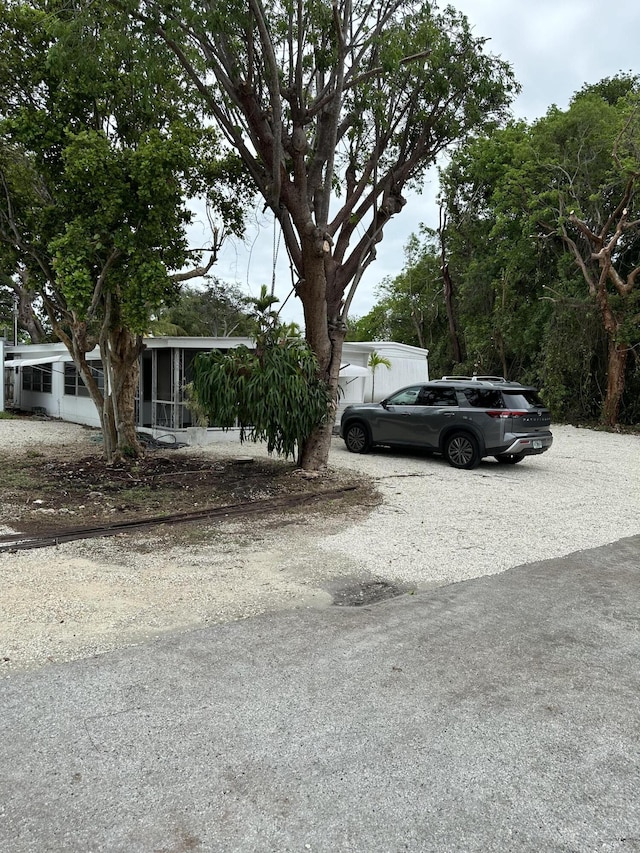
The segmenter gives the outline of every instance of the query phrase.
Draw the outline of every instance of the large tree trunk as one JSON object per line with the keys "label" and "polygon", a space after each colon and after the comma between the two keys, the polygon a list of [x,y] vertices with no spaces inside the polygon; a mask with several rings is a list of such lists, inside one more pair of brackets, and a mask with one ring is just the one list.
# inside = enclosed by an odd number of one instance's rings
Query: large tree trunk
{"label": "large tree trunk", "polygon": [[143,455],[144,451],[137,437],[135,414],[135,394],[137,389],[139,372],[139,356],[143,347],[140,336],[135,336],[125,330],[120,329],[110,333],[106,342],[101,341],[101,358],[104,375],[104,390],[100,389],[84,356],[74,360],[85,383],[98,412],[103,439],[103,457],[109,465],[128,458],[137,458]]}
{"label": "large tree trunk", "polygon": [[[618,421],[620,406],[625,386],[625,370],[629,348],[628,344],[618,342],[618,338],[621,322],[620,315],[624,316],[624,310],[616,312],[612,306],[606,286],[607,278],[611,271],[610,259],[606,257],[601,263],[602,270],[596,289],[596,303],[600,312],[603,326],[607,336],[608,346],[607,390],[601,417],[602,422],[608,426],[615,426]],[[623,295],[621,300],[623,307],[626,300]]]}
{"label": "large tree trunk", "polygon": [[135,394],[137,389],[139,372],[139,357],[143,349],[142,336],[132,334],[129,330],[120,327],[107,330],[101,338],[100,344],[101,356],[104,372],[103,419],[104,428],[109,430],[109,452],[107,453],[105,441],[105,455],[109,463],[126,458],[135,458],[143,455],[143,449],[137,437],[135,414]]}
{"label": "large tree trunk", "polygon": [[463,352],[456,320],[454,301],[454,287],[446,257],[445,237],[447,232],[447,217],[442,204],[439,210],[439,223],[438,234],[440,242],[441,270],[443,282],[444,298],[453,358],[454,363],[460,364],[463,360]]}
{"label": "large tree trunk", "polygon": [[326,379],[330,393],[330,401],[326,421],[321,425],[316,427],[300,449],[298,464],[302,469],[315,471],[326,467],[329,455],[337,408],[338,390],[338,379],[341,362],[345,331],[337,330],[331,335],[332,350]]}
{"label": "large tree trunk", "polygon": [[629,349],[627,345],[618,343],[615,339],[610,338],[609,343],[607,382],[607,390],[602,413],[602,420],[605,425],[613,427],[617,424],[622,397],[625,386],[625,371]]}
{"label": "large tree trunk", "polygon": [[337,408],[338,380],[346,329],[338,322],[339,304],[334,305],[327,297],[328,292],[334,290],[327,283],[326,252],[317,232],[303,242],[304,272],[304,282],[299,291],[304,311],[306,339],[317,358],[321,378],[327,383],[330,394],[330,403],[326,421],[316,428],[300,448],[298,463],[304,470],[319,470],[327,465]]}
{"label": "large tree trunk", "polygon": [[109,328],[104,324],[99,344],[101,360],[104,372],[104,391],[99,385],[86,358],[95,347],[96,341],[89,333],[85,322],[71,320],[68,327],[63,327],[50,312],[54,331],[67,348],[96,408],[103,437],[103,457],[109,465],[119,460],[143,455],[143,449],[137,438],[135,415],[135,395],[138,383],[139,367],[139,357],[144,347],[141,336],[133,334],[122,327]]}
{"label": "large tree trunk", "polygon": [[16,296],[17,302],[17,315],[19,326],[26,331],[32,344],[37,344],[43,342],[46,337],[46,332],[39,318],[35,312],[33,307],[33,303],[36,296],[36,291],[28,287],[26,274],[23,270],[19,275],[20,281],[9,280],[9,283]]}
{"label": "large tree trunk", "polygon": [[20,325],[27,333],[32,344],[37,344],[43,342],[46,337],[46,332],[40,320],[33,309],[33,303],[34,293],[25,294],[21,292],[19,296],[18,309],[18,320]]}
{"label": "large tree trunk", "polygon": [[96,342],[88,332],[87,325],[84,321],[71,320],[68,329],[64,328],[50,312],[55,334],[63,341],[71,356],[75,366],[87,389],[98,414],[103,440],[103,458],[110,463],[114,461],[114,450],[117,445],[113,414],[106,405],[106,398],[94,376],[87,360],[87,354],[93,350]]}

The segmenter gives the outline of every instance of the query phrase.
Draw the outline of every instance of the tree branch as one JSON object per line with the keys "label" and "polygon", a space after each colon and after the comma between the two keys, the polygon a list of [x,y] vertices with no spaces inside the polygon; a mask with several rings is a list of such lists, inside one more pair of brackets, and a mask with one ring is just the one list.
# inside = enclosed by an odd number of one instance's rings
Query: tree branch
{"label": "tree branch", "polygon": [[94,317],[101,300],[103,293],[107,275],[112,266],[122,255],[122,251],[118,248],[113,248],[107,260],[104,265],[96,283],[91,304],[87,312],[87,321],[91,321]]}
{"label": "tree branch", "polygon": [[209,271],[216,261],[217,259],[217,253],[213,251],[207,264],[199,266],[183,272],[170,275],[169,279],[174,282],[178,283],[189,280],[194,278],[206,276]]}

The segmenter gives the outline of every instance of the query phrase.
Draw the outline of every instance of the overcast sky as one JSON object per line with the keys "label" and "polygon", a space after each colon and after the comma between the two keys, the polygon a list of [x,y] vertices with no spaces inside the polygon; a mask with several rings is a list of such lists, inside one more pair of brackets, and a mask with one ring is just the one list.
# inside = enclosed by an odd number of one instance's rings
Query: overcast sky
{"label": "overcast sky", "polygon": [[[593,83],[622,71],[640,74],[640,1],[620,0],[615,4],[603,4],[601,0],[452,0],[451,4],[467,15],[476,35],[491,39],[486,49],[508,61],[523,89],[513,106],[515,116],[530,121],[544,115],[552,104],[565,108],[574,93],[586,83]],[[376,260],[364,274],[351,308],[351,316],[361,316],[369,311],[375,302],[375,288],[385,277],[398,275],[403,268],[405,240],[423,223],[436,228],[438,212],[434,202],[437,187],[434,178],[422,196],[411,196],[402,212],[389,223]],[[220,279],[238,283],[248,295],[257,295],[262,284],[271,285],[274,249],[274,231],[271,218],[257,215],[245,241],[228,241],[213,272]],[[276,236],[277,264],[276,294],[283,303],[291,288],[291,276],[283,243]],[[282,311],[284,320],[302,322],[300,303],[291,296]]]}

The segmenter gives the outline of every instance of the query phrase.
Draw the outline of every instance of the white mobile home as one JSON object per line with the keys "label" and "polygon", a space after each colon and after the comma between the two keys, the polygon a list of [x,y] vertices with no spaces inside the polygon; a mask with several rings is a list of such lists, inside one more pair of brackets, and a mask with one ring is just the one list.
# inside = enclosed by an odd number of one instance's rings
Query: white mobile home
{"label": "white mobile home", "polygon": [[[202,429],[196,429],[196,420],[186,404],[184,389],[192,377],[191,365],[196,354],[213,350],[227,351],[240,345],[253,347],[253,340],[246,338],[161,337],[145,339],[145,348],[140,358],[140,372],[136,416],[139,428],[155,433],[168,432],[181,435],[181,439],[190,442],[207,440]],[[2,342],[0,353],[4,362],[4,385],[0,403],[3,408],[37,412],[67,421],[99,427],[98,415],[85,387],[64,345],[60,343],[10,346]],[[346,405],[371,400],[373,374],[367,363],[373,350],[390,361],[392,367],[378,366],[375,375],[375,399],[379,400],[400,386],[428,380],[428,350],[390,342],[360,342],[344,344],[340,382],[339,414]],[[103,380],[103,372],[97,348],[88,359],[99,385]],[[215,429],[209,439],[221,431]]]}

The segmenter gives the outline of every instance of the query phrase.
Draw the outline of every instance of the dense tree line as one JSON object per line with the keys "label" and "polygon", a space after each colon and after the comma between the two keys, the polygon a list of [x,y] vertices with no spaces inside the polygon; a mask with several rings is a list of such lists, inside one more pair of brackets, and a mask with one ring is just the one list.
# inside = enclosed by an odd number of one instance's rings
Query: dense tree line
{"label": "dense tree line", "polygon": [[557,417],[568,420],[637,423],[640,418],[640,85],[638,78],[623,74],[582,88],[565,111],[553,106],[543,118],[531,124],[517,122],[478,137],[458,149],[441,175],[441,228],[436,232],[424,232],[410,241],[403,273],[381,284],[375,308],[352,324],[353,339],[390,338],[429,347],[432,374],[459,373],[497,374],[539,385]]}

